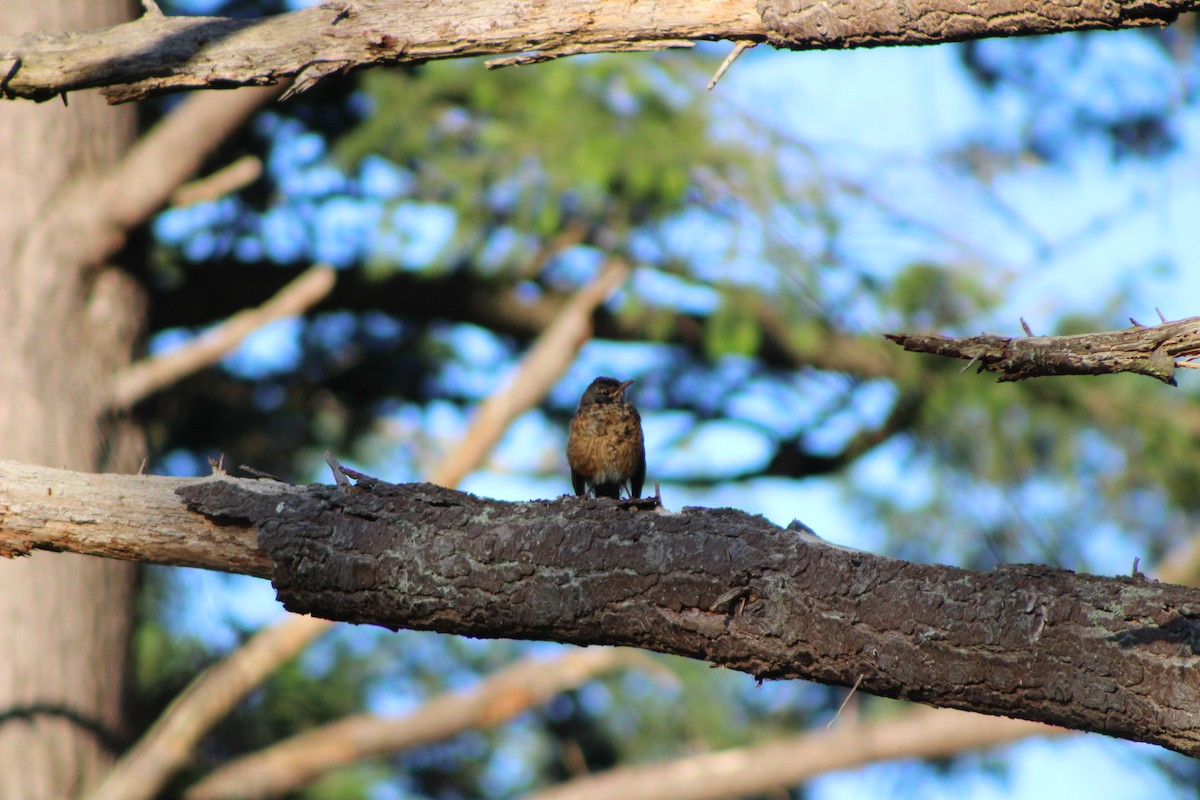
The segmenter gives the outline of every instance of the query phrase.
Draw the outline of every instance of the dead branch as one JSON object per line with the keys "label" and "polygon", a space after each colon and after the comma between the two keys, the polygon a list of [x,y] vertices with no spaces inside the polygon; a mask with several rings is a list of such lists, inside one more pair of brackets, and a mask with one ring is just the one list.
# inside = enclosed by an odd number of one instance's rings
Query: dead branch
{"label": "dead branch", "polygon": [[985,334],[973,337],[954,338],[936,334],[885,334],[886,338],[908,350],[977,362],[979,372],[986,370],[1000,374],[999,381],[1013,381],[1055,375],[1095,375],[1128,372],[1150,376],[1171,385],[1176,385],[1174,371],[1177,366],[1194,366],[1188,360],[1200,357],[1200,316],[1152,326],[1137,325],[1121,330],[1066,336],[1043,336],[1007,337]]}
{"label": "dead branch", "polygon": [[[192,479],[144,475],[88,474],[0,460],[0,557],[24,556],[38,550],[64,551],[171,566],[185,566],[271,578],[271,563],[258,548],[252,531],[242,526],[228,526],[202,518],[181,506],[174,490],[180,487],[218,478]],[[230,478],[249,491],[273,484],[273,491],[288,491],[287,484]]]}
{"label": "dead branch", "polygon": [[0,97],[46,100],[66,92],[102,86],[111,102],[129,101],[171,91],[273,84],[292,77],[299,92],[323,77],[360,67],[479,55],[513,55],[502,63],[529,63],[572,54],[657,49],[711,39],[770,43],[776,47],[799,50],[888,45],[921,45],[986,37],[1036,34],[1075,30],[1165,25],[1197,5],[1197,0],[1135,0],[1120,3],[1062,0],[964,2],[960,0],[921,0],[898,15],[893,7],[857,0],[811,7],[786,0],[739,0],[723,3],[636,0],[618,5],[552,0],[535,8],[478,0],[450,4],[340,0],[273,17],[252,20],[208,17],[171,17],[149,13],[136,21],[95,31],[0,36]]}
{"label": "dead branch", "polygon": [[172,385],[184,377],[214,363],[232,351],[253,332],[276,320],[301,314],[321,301],[333,288],[336,278],[335,270],[330,266],[318,265],[306,271],[259,307],[242,311],[208,331],[182,348],[133,363],[114,377],[111,404],[112,408],[127,408],[164,387]]}
{"label": "dead branch", "polygon": [[766,793],[797,784],[817,775],[899,757],[942,758],[968,750],[993,746],[1029,736],[1067,733],[1064,729],[1021,720],[988,717],[950,709],[919,708],[899,717],[840,725],[832,729],[783,738],[741,748],[691,755],[665,762],[619,767],[599,774],[587,776],[527,796],[525,800],[656,800],[663,796],[663,786],[669,786],[671,800],[723,800]]}
{"label": "dead branch", "polygon": [[200,675],[175,699],[138,743],[121,758],[87,800],[151,800],[157,796],[170,777],[190,759],[194,748],[215,723],[225,716],[232,707],[282,664],[294,656],[330,627],[330,623],[323,619],[290,615],[283,624],[262,629],[236,651]]}
{"label": "dead branch", "polygon": [[567,690],[572,689],[603,673],[617,669],[638,668],[664,674],[663,667],[639,651],[620,648],[592,648],[568,653],[556,659],[526,659],[488,676],[468,690],[436,696],[411,713],[394,719],[368,714],[355,715],[306,732],[261,751],[226,764],[184,792],[185,800],[253,800],[279,796],[302,788],[329,771],[369,757],[386,754],[449,737],[463,731],[499,725]]}
{"label": "dead branch", "polygon": [[170,195],[169,204],[180,207],[218,199],[241,189],[257,180],[262,174],[264,168],[261,158],[253,155],[245,155],[210,174],[181,186]]}
{"label": "dead branch", "polygon": [[[1027,719],[1154,743],[1192,755],[1200,754],[1200,685],[1189,679],[1200,640],[1200,591],[1126,577],[1104,578],[1033,566],[1008,566],[986,573],[899,561],[831,545],[797,527],[784,530],[734,510],[634,511],[629,504],[576,498],[519,503],[489,501],[427,484],[395,486],[365,479],[349,491],[226,478],[189,480],[127,476],[92,476],[0,462],[0,551],[13,555],[41,547],[212,568],[228,546],[230,559],[217,568],[268,574],[288,609],[334,619],[486,637],[545,639],[581,644],[622,644],[698,658],[767,678],[801,678],[848,686],[862,678],[860,692]],[[252,531],[274,568],[247,556]],[[172,485],[196,513],[165,506]],[[714,602],[736,590],[738,602],[714,608]]]}

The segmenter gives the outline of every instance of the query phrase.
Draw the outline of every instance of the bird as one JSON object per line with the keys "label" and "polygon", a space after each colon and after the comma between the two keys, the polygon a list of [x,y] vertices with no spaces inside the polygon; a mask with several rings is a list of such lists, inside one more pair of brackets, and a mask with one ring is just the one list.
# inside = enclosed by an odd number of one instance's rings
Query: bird
{"label": "bird", "polygon": [[611,377],[601,376],[594,379],[582,395],[577,411],[570,423],[567,447],[567,457],[575,494],[582,497],[590,489],[597,498],[603,497],[619,499],[622,489],[633,499],[640,499],[646,471],[644,441],[639,412],[624,396],[633,379],[621,382]]}

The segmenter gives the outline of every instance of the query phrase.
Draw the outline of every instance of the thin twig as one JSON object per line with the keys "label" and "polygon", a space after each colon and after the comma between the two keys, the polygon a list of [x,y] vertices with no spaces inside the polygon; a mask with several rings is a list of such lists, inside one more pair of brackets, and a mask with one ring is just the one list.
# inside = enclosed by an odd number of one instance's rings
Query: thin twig
{"label": "thin twig", "polygon": [[708,91],[713,90],[716,85],[736,59],[742,55],[745,51],[752,48],[757,45],[757,41],[747,40],[741,40],[736,43],[734,48],[718,68],[707,86]]}
{"label": "thin twig", "polygon": [[112,408],[127,408],[148,396],[217,361],[233,350],[250,334],[275,320],[301,314],[322,300],[334,286],[335,272],[332,267],[317,265],[304,272],[260,307],[239,312],[183,347],[167,353],[135,362],[118,374],[114,381],[111,403]]}
{"label": "thin twig", "polygon": [[342,465],[332,454],[329,450],[325,450],[323,455],[326,462],[330,468],[335,480],[336,485],[343,488],[349,488],[351,484],[350,480],[347,476]]}
{"label": "thin twig", "polygon": [[838,719],[849,702],[856,693],[862,681],[863,676],[860,675],[843,700],[834,716],[826,725],[826,730],[829,730]]}

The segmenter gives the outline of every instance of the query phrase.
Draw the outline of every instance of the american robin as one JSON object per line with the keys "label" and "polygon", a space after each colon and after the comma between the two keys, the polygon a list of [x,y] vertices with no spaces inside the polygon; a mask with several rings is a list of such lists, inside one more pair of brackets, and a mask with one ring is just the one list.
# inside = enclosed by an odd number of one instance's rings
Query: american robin
{"label": "american robin", "polygon": [[575,495],[584,495],[589,488],[596,497],[620,498],[621,489],[625,489],[631,499],[640,499],[645,476],[645,451],[640,416],[636,408],[625,399],[625,391],[634,381],[619,382],[612,377],[596,377],[583,394],[577,411],[570,424],[567,453]]}

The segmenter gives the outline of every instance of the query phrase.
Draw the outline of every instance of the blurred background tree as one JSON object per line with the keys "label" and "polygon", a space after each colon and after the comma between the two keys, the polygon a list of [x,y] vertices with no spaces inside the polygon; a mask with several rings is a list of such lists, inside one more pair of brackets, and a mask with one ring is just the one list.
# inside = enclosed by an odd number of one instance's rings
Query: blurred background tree
{"label": "blurred background tree", "polygon": [[[266,109],[209,160],[214,169],[248,155],[262,161],[262,176],[229,196],[162,212],[120,255],[149,292],[149,352],[175,348],[236,311],[261,302],[317,260],[339,269],[338,287],[310,315],[264,328],[231,357],[138,404],[156,473],[205,474],[210,455],[297,480],[323,480],[323,449],[389,481],[419,480],[464,431],[476,403],[489,395],[570,296],[614,256],[635,266],[631,281],[597,313],[595,338],[539,408],[521,417],[464,489],[511,500],[566,493],[565,425],[583,388],[597,373],[637,379],[630,393],[645,417],[650,481],[660,481],[666,505],[734,505],[784,523],[797,516],[830,540],[901,557],[978,568],[1029,560],[1083,571],[1125,572],[1135,556],[1154,563],[1194,536],[1200,495],[1200,405],[1194,380],[1173,391],[1132,376],[1004,384],[890,347],[878,334],[890,330],[1015,333],[1020,314],[1041,334],[1121,327],[1128,316],[1200,314],[1196,242],[1197,66],[1193,15],[1166,31],[1086,34],[909,50],[745,55],[711,95],[703,89],[725,51],[579,58],[487,73],[477,61],[362,72]],[[299,792],[305,798],[511,797],[608,767],[753,742],[826,724],[845,691],[800,683],[766,684],[665,658],[678,683],[668,690],[638,671],[597,680],[501,725],[335,772]],[[340,629],[270,680],[207,740],[192,769],[173,784],[172,797],[217,764],[363,708],[395,713],[478,680],[523,654],[558,652],[550,645],[476,642],[429,634]],[[815,781],[778,797],[1059,795],[1065,773],[1097,796],[1127,796],[1135,785],[1156,796],[1192,796],[1198,775],[1193,761],[1091,736]],[[144,583],[136,655],[136,736],[190,678],[276,614],[263,582],[151,568]],[[268,14],[284,4],[177,0],[168,13]],[[1117,761],[1123,778],[1068,769],[1071,761]],[[859,697],[856,715],[895,714],[895,703]],[[171,99],[144,106],[147,123],[174,107]],[[1041,762],[1057,777],[1023,778]]]}

